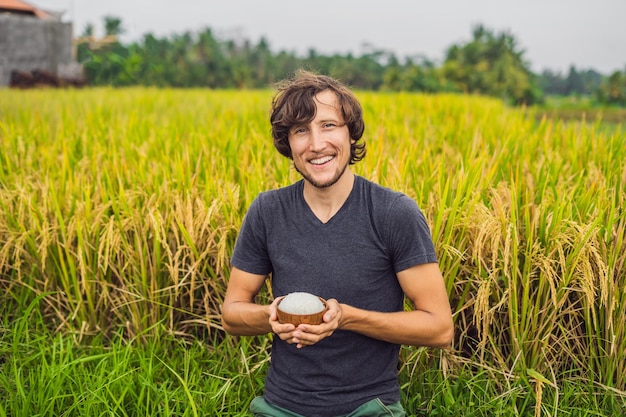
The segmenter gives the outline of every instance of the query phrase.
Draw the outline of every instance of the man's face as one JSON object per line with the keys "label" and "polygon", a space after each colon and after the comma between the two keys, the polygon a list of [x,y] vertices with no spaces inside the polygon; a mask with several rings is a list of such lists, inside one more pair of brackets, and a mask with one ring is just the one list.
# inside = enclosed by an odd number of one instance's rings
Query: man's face
{"label": "man's face", "polygon": [[351,151],[351,141],[348,128],[344,121],[336,93],[326,90],[319,93],[314,97],[316,108],[315,118],[309,123],[292,127],[289,132],[289,141],[295,168],[310,184],[318,188],[324,188],[332,186],[341,178],[349,164]]}

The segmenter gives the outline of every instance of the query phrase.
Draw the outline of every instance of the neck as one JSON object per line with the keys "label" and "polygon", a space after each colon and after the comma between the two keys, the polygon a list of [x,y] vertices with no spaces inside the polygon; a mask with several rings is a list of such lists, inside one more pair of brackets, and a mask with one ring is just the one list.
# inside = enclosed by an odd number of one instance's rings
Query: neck
{"label": "neck", "polygon": [[330,187],[320,188],[314,186],[305,179],[303,194],[306,202],[317,217],[324,223],[334,216],[344,204],[351,192],[354,184],[354,175],[350,170],[346,170],[340,179]]}

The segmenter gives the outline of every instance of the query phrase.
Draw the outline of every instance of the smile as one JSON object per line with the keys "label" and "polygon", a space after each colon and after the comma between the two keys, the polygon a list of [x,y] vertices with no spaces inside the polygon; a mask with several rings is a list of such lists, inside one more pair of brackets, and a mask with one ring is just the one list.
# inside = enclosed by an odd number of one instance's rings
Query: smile
{"label": "smile", "polygon": [[334,156],[327,156],[325,157],[309,160],[311,161],[308,161],[312,164],[317,165],[322,165],[334,159]]}

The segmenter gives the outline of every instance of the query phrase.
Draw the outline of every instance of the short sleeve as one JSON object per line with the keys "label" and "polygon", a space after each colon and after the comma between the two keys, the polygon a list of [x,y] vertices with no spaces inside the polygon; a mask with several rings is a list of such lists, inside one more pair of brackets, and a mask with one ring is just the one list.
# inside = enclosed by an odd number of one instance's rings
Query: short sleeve
{"label": "short sleeve", "polygon": [[399,195],[389,207],[386,218],[384,233],[396,273],[416,265],[437,262],[437,258],[430,230],[423,214],[414,200],[405,195]]}
{"label": "short sleeve", "polygon": [[251,204],[245,216],[237,238],[231,261],[232,265],[244,271],[255,274],[266,275],[272,271],[272,265],[268,254],[266,238],[266,230],[262,214],[262,200],[260,194]]}

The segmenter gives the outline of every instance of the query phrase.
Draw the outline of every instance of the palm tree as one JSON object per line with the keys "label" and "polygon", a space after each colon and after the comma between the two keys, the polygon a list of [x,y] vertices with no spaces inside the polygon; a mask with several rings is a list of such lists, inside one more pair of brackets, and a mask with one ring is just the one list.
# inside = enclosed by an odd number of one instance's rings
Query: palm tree
{"label": "palm tree", "polygon": [[479,24],[473,31],[473,39],[465,45],[454,45],[448,49],[442,69],[444,76],[456,85],[457,89],[470,93],[490,95],[499,97],[517,104],[525,103],[529,104],[539,100],[538,88],[534,84],[534,77],[523,57],[524,51],[518,48],[516,39],[509,33],[496,34]]}

